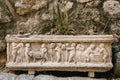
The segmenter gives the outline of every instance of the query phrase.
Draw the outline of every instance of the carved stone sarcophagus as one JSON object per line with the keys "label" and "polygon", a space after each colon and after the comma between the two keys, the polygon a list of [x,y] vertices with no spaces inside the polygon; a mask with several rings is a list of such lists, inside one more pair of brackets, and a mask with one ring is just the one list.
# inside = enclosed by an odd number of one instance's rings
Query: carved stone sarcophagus
{"label": "carved stone sarcophagus", "polygon": [[112,57],[111,44],[113,41],[113,36],[111,35],[85,35],[77,36],[59,35],[31,35],[26,37],[22,36],[22,37],[15,35],[8,35],[6,36],[7,44],[7,62],[6,64],[7,68],[14,70],[29,70],[27,71],[31,74],[35,72],[33,71],[43,71],[43,70],[47,71],[51,70],[62,71],[74,71],[89,72],[89,76],[92,77],[94,77],[94,72],[104,72],[110,70],[113,66],[111,61]]}

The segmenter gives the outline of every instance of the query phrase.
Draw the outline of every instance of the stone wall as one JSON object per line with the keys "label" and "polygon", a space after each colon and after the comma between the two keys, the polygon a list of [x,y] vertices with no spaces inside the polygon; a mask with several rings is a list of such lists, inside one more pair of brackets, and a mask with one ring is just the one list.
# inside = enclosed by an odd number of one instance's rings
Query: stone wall
{"label": "stone wall", "polygon": [[119,78],[114,79],[112,78],[108,79],[110,78],[94,78],[80,77],[74,77],[76,76],[72,77],[58,77],[51,75],[43,75],[43,74],[35,76],[33,75],[29,75],[25,74],[17,75],[9,73],[0,73],[0,80],[120,80]]}
{"label": "stone wall", "polygon": [[3,38],[7,35],[6,34],[26,33],[39,34],[68,34],[72,35],[81,34],[89,34],[92,28],[93,30],[96,34],[115,34],[119,35],[120,30],[119,26],[120,28],[120,4],[119,0],[43,0],[18,0],[1,0],[0,3],[0,33],[3,35],[0,35],[0,39],[5,39]]}
{"label": "stone wall", "polygon": [[[36,34],[51,34],[74,35],[91,34],[112,34],[116,37],[120,38],[120,0],[0,0],[0,41],[1,39],[4,43],[5,41],[5,36],[8,34],[16,34],[20,33],[23,34],[27,33]],[[113,52],[116,53],[120,52],[120,50],[117,51],[119,52],[115,52],[115,49],[119,48],[120,42],[113,44]]]}

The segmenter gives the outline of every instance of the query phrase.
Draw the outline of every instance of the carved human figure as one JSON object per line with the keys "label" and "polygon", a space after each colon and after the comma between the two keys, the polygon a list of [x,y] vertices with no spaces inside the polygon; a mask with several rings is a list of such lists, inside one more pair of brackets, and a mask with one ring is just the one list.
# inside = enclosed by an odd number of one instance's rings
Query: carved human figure
{"label": "carved human figure", "polygon": [[76,48],[76,44],[74,43],[72,43],[70,47],[66,48],[69,50],[69,57],[68,62],[69,62],[73,61],[76,51],[75,46]]}
{"label": "carved human figure", "polygon": [[11,52],[12,56],[12,61],[15,62],[16,60],[16,56],[17,58],[18,52],[17,43],[14,43],[13,41],[12,46],[12,54]]}
{"label": "carved human figure", "polygon": [[98,50],[97,51],[98,54],[102,54],[103,56],[103,60],[105,64],[106,62],[106,58],[108,57],[108,53],[106,49],[105,48],[104,44],[102,42],[99,46]]}
{"label": "carved human figure", "polygon": [[82,57],[82,53],[85,47],[81,44],[77,44],[76,49],[76,62],[79,62],[83,56]]}
{"label": "carved human figure", "polygon": [[56,56],[57,60],[55,61],[60,62],[61,57],[61,53],[62,49],[61,48],[62,44],[60,43],[58,43],[55,49],[56,53]]}
{"label": "carved human figure", "polygon": [[54,53],[55,43],[50,43],[49,48],[49,52],[48,50],[49,53],[50,61],[54,61],[54,55],[55,51]]}
{"label": "carved human figure", "polygon": [[69,54],[69,50],[67,48],[71,45],[69,43],[65,43],[66,50],[65,53],[65,62],[68,62]]}
{"label": "carved human figure", "polygon": [[84,54],[85,60],[86,62],[90,62],[90,54],[94,54],[94,52],[95,44],[90,44],[90,46],[85,50],[83,54]]}
{"label": "carved human figure", "polygon": [[43,43],[41,46],[40,51],[42,56],[45,60],[45,62],[48,58],[47,55],[47,51],[46,44]]}
{"label": "carved human figure", "polygon": [[18,51],[18,55],[16,61],[17,62],[24,62],[24,44],[23,43],[19,43],[17,46],[18,50],[17,53]]}
{"label": "carved human figure", "polygon": [[25,61],[28,62],[29,62],[29,55],[31,51],[30,44],[31,43],[26,43],[25,46]]}
{"label": "carved human figure", "polygon": [[66,45],[64,44],[63,43],[61,47],[62,51],[61,54],[62,52],[61,56],[62,54],[61,58],[62,56],[62,62],[65,62],[65,57],[66,59],[65,55],[66,56],[65,52],[66,54]]}

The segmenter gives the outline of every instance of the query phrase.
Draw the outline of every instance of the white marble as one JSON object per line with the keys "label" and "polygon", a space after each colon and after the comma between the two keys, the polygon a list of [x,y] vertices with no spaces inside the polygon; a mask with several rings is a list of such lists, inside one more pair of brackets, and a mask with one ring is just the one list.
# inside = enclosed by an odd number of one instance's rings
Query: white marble
{"label": "white marble", "polygon": [[110,70],[113,66],[111,60],[112,55],[111,50],[111,43],[112,43],[114,39],[112,35],[85,35],[77,36],[79,35],[74,36],[64,35],[30,35],[26,37],[27,36],[21,35],[22,36],[14,35],[8,35],[7,37],[6,35],[7,45],[7,62],[6,66],[11,69],[16,70],[28,70],[30,74],[31,73],[34,73],[34,71],[41,70],[49,70],[68,71],[80,71],[89,72],[89,76],[92,77],[94,77],[94,72],[104,72]]}

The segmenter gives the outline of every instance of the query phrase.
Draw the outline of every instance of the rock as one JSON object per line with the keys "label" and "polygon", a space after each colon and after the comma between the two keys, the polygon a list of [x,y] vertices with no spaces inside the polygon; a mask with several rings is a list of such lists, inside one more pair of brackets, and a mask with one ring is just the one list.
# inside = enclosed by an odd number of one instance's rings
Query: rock
{"label": "rock", "polygon": [[[32,75],[22,74],[17,76],[13,74],[7,73],[0,73],[0,80],[108,80],[104,78],[95,78],[81,77],[57,77],[50,75],[39,75],[35,77]],[[111,79],[114,80],[120,80],[118,79]]]}
{"label": "rock", "polygon": [[81,14],[81,20],[86,23],[86,21],[90,21],[93,20],[98,22],[100,19],[100,13],[98,9],[94,8],[87,8],[83,9],[83,10]]}
{"label": "rock", "polygon": [[20,14],[18,15],[23,15],[28,13],[32,11],[31,8],[30,1],[26,0],[17,0],[15,3],[16,13]]}
{"label": "rock", "polygon": [[99,0],[94,0],[85,4],[85,7],[94,7],[98,6],[101,1]]}
{"label": "rock", "polygon": [[98,78],[100,79],[94,78],[82,77],[69,77],[69,79],[67,80],[108,80],[104,78]]}
{"label": "rock", "polygon": [[68,80],[70,79],[66,77],[66,78],[59,77],[55,79],[58,80]]}
{"label": "rock", "polygon": [[89,7],[98,6],[98,4],[102,1],[100,0],[77,0],[77,2],[81,3],[85,3],[85,7]]}
{"label": "rock", "polygon": [[116,56],[117,60],[120,60],[120,52],[116,53]]}
{"label": "rock", "polygon": [[[54,2],[49,5],[49,7],[48,12],[50,13],[43,13],[41,17],[42,20],[53,20],[53,19],[56,13],[57,14],[58,14],[57,6],[59,3],[59,6],[60,12],[64,13],[68,13],[66,12],[70,11],[70,8],[71,10],[73,6],[73,2],[69,1],[64,1],[60,3],[56,0]],[[54,9],[55,11],[52,10]],[[56,12],[54,13],[52,12]]]}
{"label": "rock", "polygon": [[120,26],[116,25],[116,23],[112,24],[111,24],[110,28],[112,33],[115,34],[116,34],[120,35]]}
{"label": "rock", "polygon": [[116,76],[120,77],[120,52],[119,52],[115,54],[116,62],[115,61],[114,72],[115,76]]}
{"label": "rock", "polygon": [[5,49],[5,45],[1,40],[0,42],[0,52],[4,51]]}
{"label": "rock", "polygon": [[32,9],[37,10],[47,5],[48,1],[47,0],[43,0],[43,1],[38,0],[34,3],[36,4],[32,6]]}
{"label": "rock", "polygon": [[7,15],[2,7],[0,7],[0,23],[6,23],[11,21],[9,16]]}
{"label": "rock", "polygon": [[114,0],[108,0],[104,2],[103,5],[104,12],[108,13],[110,16],[115,17],[120,17],[117,15],[120,15],[120,3],[118,1]]}
{"label": "rock", "polygon": [[113,79],[109,79],[112,80],[120,80],[120,78],[111,78]]}
{"label": "rock", "polygon": [[120,46],[116,45],[114,45],[112,46],[113,52],[114,53],[118,53],[120,50],[119,46],[120,48]]}
{"label": "rock", "polygon": [[0,72],[0,80],[15,80],[16,76],[16,75],[8,73],[4,73]]}
{"label": "rock", "polygon": [[46,6],[49,1],[50,0],[46,1],[48,0],[40,0],[42,1],[38,0],[32,0],[34,1],[30,0],[32,1],[26,0],[17,0],[15,3],[16,13],[18,13],[20,15],[24,15],[31,12],[35,10],[37,10]]}
{"label": "rock", "polygon": [[22,74],[18,76],[17,76],[15,80],[33,80],[34,76],[35,75],[30,75]]}
{"label": "rock", "polygon": [[40,75],[36,76],[33,80],[57,80],[56,77],[47,75]]}
{"label": "rock", "polygon": [[17,27],[20,32],[20,29],[22,34],[25,33],[26,33],[26,31],[30,32],[31,34],[33,30],[34,31],[37,27],[38,30],[39,22],[39,15],[37,14],[35,15],[34,16],[34,17],[27,18],[29,19],[26,21],[18,21],[17,23]]}
{"label": "rock", "polygon": [[84,3],[91,1],[93,0],[77,0],[77,2]]}
{"label": "rock", "polygon": [[66,2],[65,6],[62,7],[65,7],[61,9],[61,12],[68,12],[73,6],[73,2],[67,1],[69,2]]}
{"label": "rock", "polygon": [[82,77],[57,77],[46,75],[39,75],[32,80],[108,80],[104,78],[98,78],[100,79],[94,78]]}
{"label": "rock", "polygon": [[41,17],[42,20],[52,20],[53,19],[53,15],[49,14],[43,13]]}

